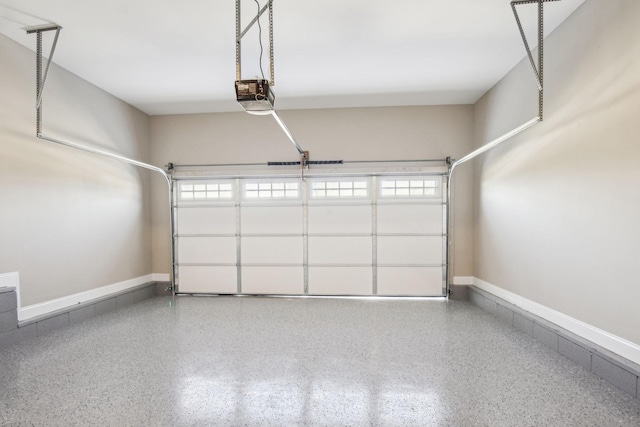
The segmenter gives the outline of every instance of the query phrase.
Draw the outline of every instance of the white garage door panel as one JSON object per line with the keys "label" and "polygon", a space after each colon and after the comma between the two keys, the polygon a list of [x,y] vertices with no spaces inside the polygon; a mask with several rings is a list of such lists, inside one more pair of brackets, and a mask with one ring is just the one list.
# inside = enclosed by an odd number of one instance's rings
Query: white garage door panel
{"label": "white garage door panel", "polygon": [[237,293],[237,267],[231,267],[193,266],[179,266],[179,286],[180,292],[193,293]]}
{"label": "white garage door panel", "polygon": [[311,234],[318,233],[371,233],[372,229],[372,210],[371,206],[309,206],[308,211],[308,232]]}
{"label": "white garage door panel", "polygon": [[310,265],[317,264],[336,264],[340,265],[349,264],[359,264],[372,265],[372,237],[308,237],[308,261]]}
{"label": "white garage door panel", "polygon": [[177,217],[177,230],[179,234],[234,234],[236,231],[236,211],[235,207],[207,207],[195,207],[191,208],[181,208]]}
{"label": "white garage door panel", "polygon": [[303,228],[303,215],[301,206],[275,207],[269,207],[262,206],[258,207],[241,207],[241,230],[242,234],[302,234]]}
{"label": "white garage door panel", "polygon": [[323,295],[372,295],[372,269],[369,267],[309,267],[309,293]]}
{"label": "white garage door panel", "polygon": [[241,258],[243,264],[303,264],[303,239],[301,235],[300,237],[241,237]]}
{"label": "white garage door panel", "polygon": [[231,264],[235,264],[237,256],[236,251],[236,237],[180,237],[178,243],[179,264],[202,263]]}
{"label": "white garage door panel", "polygon": [[242,267],[241,271],[242,283],[242,292],[249,294],[304,294],[304,271],[303,267]]}
{"label": "white garage door panel", "polygon": [[399,296],[442,296],[442,268],[416,267],[378,267],[378,295]]}
{"label": "white garage door panel", "polygon": [[378,233],[416,233],[423,234],[434,233],[441,234],[443,226],[443,212],[442,205],[407,205],[379,205],[377,210],[378,220]]}
{"label": "white garage door panel", "polygon": [[443,239],[441,236],[404,236],[400,237],[394,236],[380,236],[377,241],[378,247],[378,261],[379,265],[389,264],[398,265],[434,264],[438,265],[442,265]]}

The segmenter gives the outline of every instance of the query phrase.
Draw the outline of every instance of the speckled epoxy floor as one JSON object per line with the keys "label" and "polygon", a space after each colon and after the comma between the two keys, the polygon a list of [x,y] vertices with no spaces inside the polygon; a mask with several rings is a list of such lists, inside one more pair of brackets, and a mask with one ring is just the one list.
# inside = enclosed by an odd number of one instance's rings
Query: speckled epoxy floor
{"label": "speckled epoxy floor", "polygon": [[452,426],[640,426],[640,402],[469,303],[460,301],[418,300],[294,299],[246,297],[158,297],[15,346],[0,352],[0,425],[73,426],[225,426],[313,425],[328,426],[409,425]]}

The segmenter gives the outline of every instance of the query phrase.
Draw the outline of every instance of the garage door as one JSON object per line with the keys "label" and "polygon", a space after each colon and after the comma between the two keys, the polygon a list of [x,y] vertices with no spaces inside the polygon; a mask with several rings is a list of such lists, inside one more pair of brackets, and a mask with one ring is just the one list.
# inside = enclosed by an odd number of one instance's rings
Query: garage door
{"label": "garage door", "polygon": [[177,293],[234,294],[428,296],[445,295],[446,245],[446,202],[442,173],[410,175],[315,176],[303,179],[287,177],[216,179],[179,179],[174,184],[175,255],[174,268]]}

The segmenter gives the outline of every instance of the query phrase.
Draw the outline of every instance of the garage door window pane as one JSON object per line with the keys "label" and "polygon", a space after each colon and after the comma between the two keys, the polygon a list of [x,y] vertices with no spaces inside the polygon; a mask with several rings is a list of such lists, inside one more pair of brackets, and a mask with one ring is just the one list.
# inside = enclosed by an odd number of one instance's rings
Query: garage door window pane
{"label": "garage door window pane", "polygon": [[334,198],[364,198],[368,197],[368,181],[342,180],[340,181],[313,181],[311,187],[311,198],[319,199]]}
{"label": "garage door window pane", "polygon": [[243,195],[245,199],[294,199],[299,198],[300,192],[300,184],[296,182],[284,182],[265,182],[253,183],[249,182],[243,184]]}
{"label": "garage door window pane", "polygon": [[190,183],[179,184],[179,196],[180,200],[195,200],[199,201],[210,200],[231,200],[233,197],[233,184],[226,182],[228,183],[204,183],[200,184]]}
{"label": "garage door window pane", "polygon": [[440,194],[441,177],[420,178],[414,177],[409,179],[404,178],[400,179],[383,179],[380,184],[379,195],[383,198],[421,198],[438,197]]}

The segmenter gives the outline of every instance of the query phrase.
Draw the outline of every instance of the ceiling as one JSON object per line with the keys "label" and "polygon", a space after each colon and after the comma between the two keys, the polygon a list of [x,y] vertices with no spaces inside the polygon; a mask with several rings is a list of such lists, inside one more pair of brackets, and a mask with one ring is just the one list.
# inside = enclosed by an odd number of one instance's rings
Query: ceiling
{"label": "ceiling", "polygon": [[[372,106],[473,104],[524,57],[525,53],[508,0],[325,0],[319,1],[273,0],[276,108],[281,109],[331,108]],[[116,0],[100,1],[74,0],[0,0],[0,33],[34,50],[36,36],[26,34],[22,28],[52,22],[63,27],[54,57],[54,62],[150,115],[177,114],[243,110],[235,101],[235,0]],[[242,79],[260,76],[258,30],[255,25],[242,40]],[[545,33],[552,31],[586,0],[564,0],[545,4]],[[533,48],[536,44],[537,5],[520,5],[518,9]],[[256,0],[241,0],[243,28],[257,12]],[[268,22],[264,14],[263,37],[265,43],[264,70],[269,78],[267,32]],[[45,38],[45,52],[53,36],[50,31]]]}

